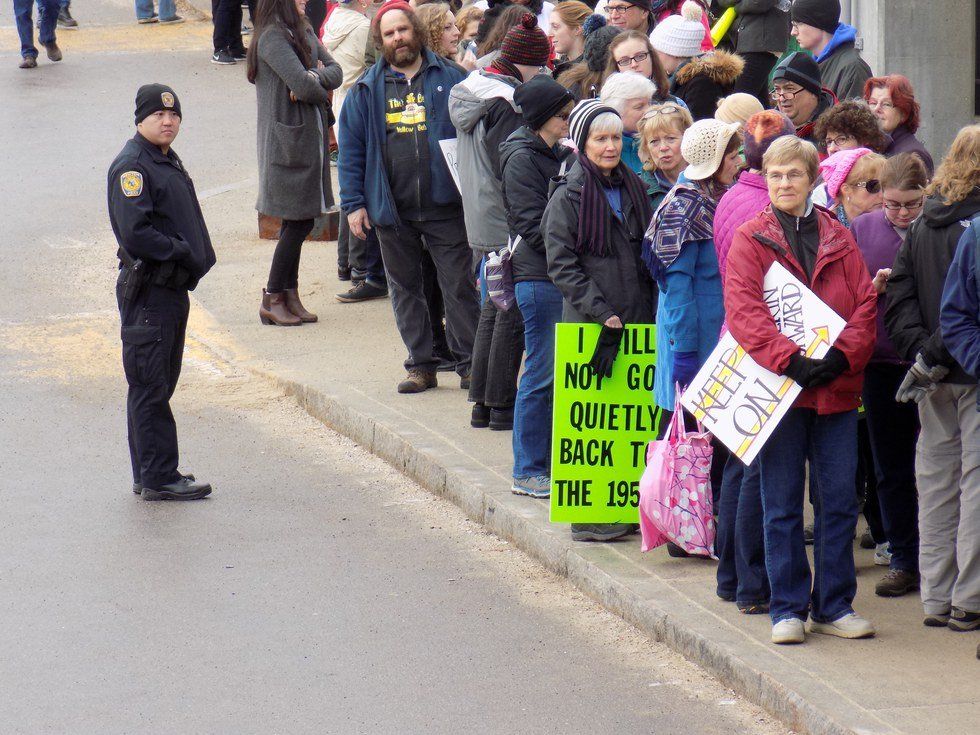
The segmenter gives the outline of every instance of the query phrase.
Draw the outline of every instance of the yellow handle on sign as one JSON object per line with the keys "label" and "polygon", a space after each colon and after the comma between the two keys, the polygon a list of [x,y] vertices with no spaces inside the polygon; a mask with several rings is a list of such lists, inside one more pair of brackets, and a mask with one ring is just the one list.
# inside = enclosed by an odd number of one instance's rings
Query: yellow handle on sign
{"label": "yellow handle on sign", "polygon": [[734,7],[730,7],[723,13],[711,30],[710,36],[712,42],[716,47],[730,30],[736,18],[736,12]]}

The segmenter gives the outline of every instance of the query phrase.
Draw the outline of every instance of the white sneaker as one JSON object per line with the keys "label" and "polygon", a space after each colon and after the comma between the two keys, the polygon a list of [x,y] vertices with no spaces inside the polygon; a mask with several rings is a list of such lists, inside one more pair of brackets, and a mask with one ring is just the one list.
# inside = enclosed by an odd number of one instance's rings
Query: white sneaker
{"label": "white sneaker", "polygon": [[873,624],[855,613],[849,613],[827,624],[811,620],[810,632],[831,635],[848,639],[853,639],[873,637],[876,631]]}
{"label": "white sneaker", "polygon": [[892,555],[890,548],[890,544],[886,543],[881,543],[876,545],[874,557],[874,564],[878,566],[890,566]]}
{"label": "white sneaker", "polygon": [[805,630],[803,621],[798,618],[793,617],[779,621],[772,626],[771,642],[775,644],[794,644],[803,643],[805,639]]}

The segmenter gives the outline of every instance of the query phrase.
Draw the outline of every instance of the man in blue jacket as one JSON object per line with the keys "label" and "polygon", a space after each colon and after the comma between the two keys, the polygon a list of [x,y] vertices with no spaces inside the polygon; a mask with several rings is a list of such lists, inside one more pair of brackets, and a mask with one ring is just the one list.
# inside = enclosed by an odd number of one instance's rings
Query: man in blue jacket
{"label": "man in blue jacket", "polygon": [[857,31],[853,26],[840,22],[841,8],[839,0],[794,0],[791,10],[792,26],[791,35],[796,38],[801,47],[813,54],[818,65],[824,86],[831,90],[840,101],[863,98],[865,81],[872,77],[872,71],[855,46]]}
{"label": "man in blue jacket", "polygon": [[380,242],[396,323],[409,354],[405,364],[408,375],[398,386],[398,393],[418,393],[436,386],[437,357],[433,353],[432,330],[423,288],[421,263],[424,245],[431,255],[446,304],[448,343],[456,358],[462,388],[468,388],[472,348],[479,314],[477,295],[470,278],[471,259],[462,212],[461,199],[439,144],[457,136],[448,114],[449,90],[466,76],[461,68],[423,48],[424,31],[412,8],[406,2],[389,2],[380,9],[372,24],[372,35],[383,57],[361,77],[345,98],[339,121],[342,144],[338,164],[342,207],[354,236],[363,239],[373,227]]}

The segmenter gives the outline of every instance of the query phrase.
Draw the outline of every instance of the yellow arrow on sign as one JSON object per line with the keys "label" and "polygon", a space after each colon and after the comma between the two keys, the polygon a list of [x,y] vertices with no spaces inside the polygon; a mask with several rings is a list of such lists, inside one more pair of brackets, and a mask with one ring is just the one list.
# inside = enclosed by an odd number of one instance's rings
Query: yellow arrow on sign
{"label": "yellow arrow on sign", "polygon": [[[805,356],[809,358],[813,357],[820,345],[830,343],[828,326],[822,326],[811,329],[815,336],[804,352]],[[737,457],[742,458],[751,446],[763,426],[761,421],[753,425],[753,434],[745,439],[736,452]],[[795,382],[787,376],[776,392],[779,399],[784,397]],[[770,401],[766,407],[766,414],[770,416],[778,401]]]}

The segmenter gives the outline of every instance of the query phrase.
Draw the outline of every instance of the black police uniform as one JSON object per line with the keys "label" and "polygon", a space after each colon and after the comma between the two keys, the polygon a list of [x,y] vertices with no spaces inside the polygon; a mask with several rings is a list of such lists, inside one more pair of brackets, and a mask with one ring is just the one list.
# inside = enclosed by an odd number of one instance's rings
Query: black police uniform
{"label": "black police uniform", "polygon": [[128,432],[134,482],[154,489],[179,480],[176,425],[169,405],[180,373],[189,307],[189,293],[216,262],[215,254],[191,179],[173,149],[166,154],[138,133],[126,144],[108,171],[108,205],[111,224],[119,246],[120,270],[116,291],[122,326],[123,364],[129,388],[127,404]]}

